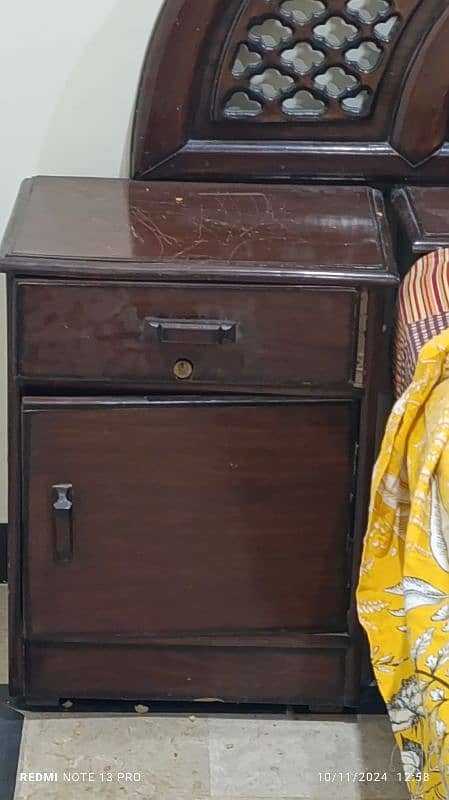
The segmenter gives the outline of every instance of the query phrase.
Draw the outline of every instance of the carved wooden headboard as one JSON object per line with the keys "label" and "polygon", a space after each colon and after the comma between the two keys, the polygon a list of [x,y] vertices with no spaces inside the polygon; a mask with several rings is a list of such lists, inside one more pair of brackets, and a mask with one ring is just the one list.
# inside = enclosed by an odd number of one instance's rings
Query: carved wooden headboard
{"label": "carved wooden headboard", "polygon": [[132,148],[132,170],[134,177],[257,180],[318,179],[395,181],[402,180],[442,182],[449,180],[449,146],[446,142],[449,114],[449,8],[447,0],[165,0],[146,55],[137,105]]}

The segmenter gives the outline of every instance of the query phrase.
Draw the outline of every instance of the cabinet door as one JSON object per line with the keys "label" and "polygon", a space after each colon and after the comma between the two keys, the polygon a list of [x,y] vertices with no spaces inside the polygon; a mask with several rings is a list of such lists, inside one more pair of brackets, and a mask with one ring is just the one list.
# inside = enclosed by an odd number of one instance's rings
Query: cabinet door
{"label": "cabinet door", "polygon": [[149,638],[157,634],[216,633],[278,631],[345,631],[346,622],[350,520],[354,441],[354,406],[348,402],[319,402],[238,400],[52,400],[29,399],[24,401],[24,533],[26,634],[29,639],[77,641],[96,636]]}

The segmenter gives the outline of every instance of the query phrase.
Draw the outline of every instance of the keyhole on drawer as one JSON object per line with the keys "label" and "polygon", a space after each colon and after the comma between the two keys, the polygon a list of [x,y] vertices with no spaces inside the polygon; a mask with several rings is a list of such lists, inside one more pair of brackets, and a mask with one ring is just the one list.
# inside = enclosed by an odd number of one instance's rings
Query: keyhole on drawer
{"label": "keyhole on drawer", "polygon": [[192,376],[193,372],[193,365],[189,360],[181,359],[176,362],[173,368],[173,372],[177,379],[182,380],[187,380]]}

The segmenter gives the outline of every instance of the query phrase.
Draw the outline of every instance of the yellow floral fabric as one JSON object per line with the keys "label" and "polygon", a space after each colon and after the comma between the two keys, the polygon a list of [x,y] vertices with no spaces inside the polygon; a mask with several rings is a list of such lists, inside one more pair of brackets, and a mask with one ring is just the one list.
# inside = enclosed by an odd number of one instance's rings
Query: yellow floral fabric
{"label": "yellow floral fabric", "polygon": [[448,800],[449,793],[449,330],[425,344],[420,353],[413,382],[393,407],[373,476],[369,518],[357,592],[358,614],[370,640],[372,662],[379,687],[386,703],[396,740],[400,750],[411,796],[415,800]]}

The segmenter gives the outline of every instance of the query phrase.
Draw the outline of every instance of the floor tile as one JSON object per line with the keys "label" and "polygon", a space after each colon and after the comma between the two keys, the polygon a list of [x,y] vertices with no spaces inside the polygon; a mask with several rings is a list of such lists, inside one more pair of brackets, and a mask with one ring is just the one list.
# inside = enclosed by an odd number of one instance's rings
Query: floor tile
{"label": "floor tile", "polygon": [[[406,788],[397,777],[399,767],[394,742],[388,720],[383,717],[316,719],[304,717],[294,720],[275,721],[209,719],[211,794],[214,800],[248,797],[252,800],[267,798],[311,798],[319,800],[364,800],[393,798],[397,800],[408,797]],[[357,775],[376,772],[387,773],[387,780],[373,783],[359,783]]]}
{"label": "floor tile", "polygon": [[[138,717],[72,717],[27,715],[24,722],[15,800],[77,800],[82,797],[121,800],[144,798],[148,800],[202,800],[210,795],[207,734],[207,720],[174,718]],[[28,782],[19,779],[22,772],[27,775],[38,772],[57,773],[57,782]],[[119,778],[118,773],[140,773],[141,780]],[[83,773],[92,773],[93,780],[76,781],[77,776]],[[73,780],[64,782],[64,773]],[[110,783],[107,778],[109,774],[113,776]]]}

